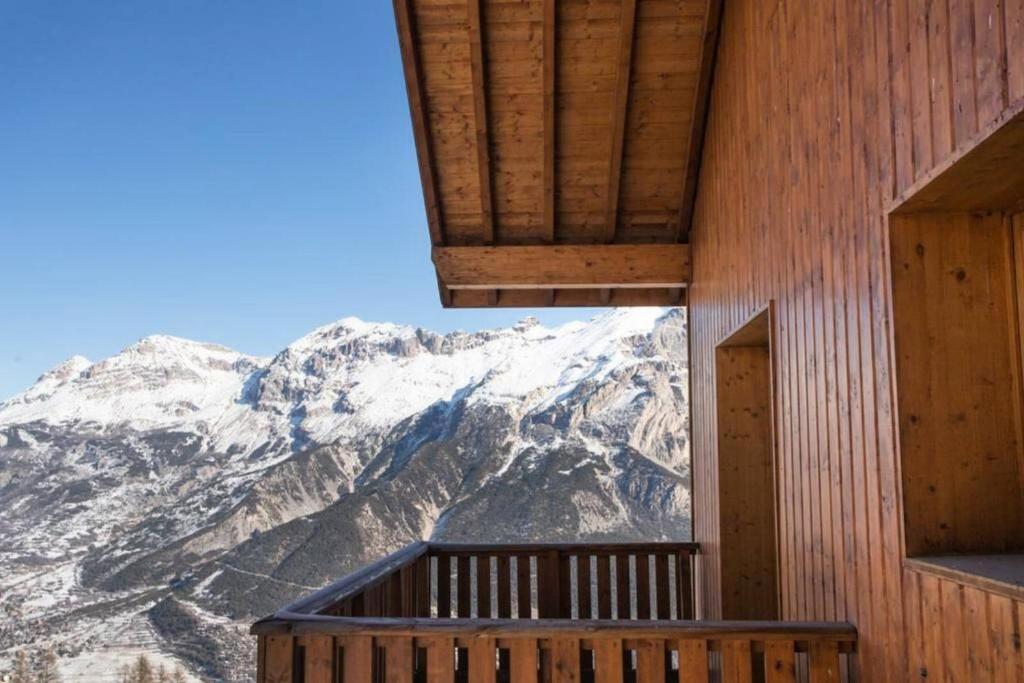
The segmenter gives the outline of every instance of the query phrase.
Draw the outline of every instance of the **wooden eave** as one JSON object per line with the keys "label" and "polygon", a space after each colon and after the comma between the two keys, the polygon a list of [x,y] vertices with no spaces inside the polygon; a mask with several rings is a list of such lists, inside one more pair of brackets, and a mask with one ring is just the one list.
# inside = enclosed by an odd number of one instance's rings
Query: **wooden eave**
{"label": "wooden eave", "polygon": [[520,306],[683,305],[689,276],[688,237],[722,0],[393,0],[441,302],[450,307]]}

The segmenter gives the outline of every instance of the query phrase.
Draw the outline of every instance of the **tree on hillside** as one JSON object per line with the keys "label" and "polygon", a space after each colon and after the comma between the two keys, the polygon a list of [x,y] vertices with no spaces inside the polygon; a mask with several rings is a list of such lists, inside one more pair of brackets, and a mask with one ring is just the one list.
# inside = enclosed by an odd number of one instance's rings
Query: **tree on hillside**
{"label": "tree on hillside", "polygon": [[59,671],[58,658],[52,646],[48,646],[41,654],[39,672],[36,678],[37,683],[61,683],[61,677]]}
{"label": "tree on hillside", "polygon": [[31,683],[31,674],[28,653],[23,650],[19,650],[15,655],[14,664],[14,668],[12,672],[11,683]]}

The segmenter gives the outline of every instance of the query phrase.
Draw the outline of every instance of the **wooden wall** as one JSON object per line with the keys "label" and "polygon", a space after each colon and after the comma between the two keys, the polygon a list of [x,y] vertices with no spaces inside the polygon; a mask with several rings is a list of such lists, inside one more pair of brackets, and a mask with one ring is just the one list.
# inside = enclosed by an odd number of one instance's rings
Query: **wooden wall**
{"label": "wooden wall", "polygon": [[[892,200],[939,165],[1024,96],[1024,0],[726,0],[692,238],[693,284],[689,293],[693,374],[695,540],[709,546],[702,562],[704,616],[718,616],[720,590],[715,409],[714,346],[770,300],[776,304],[776,347],[781,609],[783,618],[846,619],[859,627],[861,680],[895,681],[918,675],[908,670],[909,653],[919,650],[942,652],[938,626],[921,620],[923,601],[908,589],[904,568],[889,298],[887,215]],[[982,624],[966,609],[964,633]]]}

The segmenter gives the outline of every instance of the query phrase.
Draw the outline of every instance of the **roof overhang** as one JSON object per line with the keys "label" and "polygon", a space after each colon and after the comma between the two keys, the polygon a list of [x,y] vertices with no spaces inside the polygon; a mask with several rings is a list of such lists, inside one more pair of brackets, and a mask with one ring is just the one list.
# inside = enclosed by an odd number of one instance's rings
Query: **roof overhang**
{"label": "roof overhang", "polygon": [[684,303],[689,274],[688,241],[721,0],[395,0],[395,10],[438,285],[445,306],[674,305]]}

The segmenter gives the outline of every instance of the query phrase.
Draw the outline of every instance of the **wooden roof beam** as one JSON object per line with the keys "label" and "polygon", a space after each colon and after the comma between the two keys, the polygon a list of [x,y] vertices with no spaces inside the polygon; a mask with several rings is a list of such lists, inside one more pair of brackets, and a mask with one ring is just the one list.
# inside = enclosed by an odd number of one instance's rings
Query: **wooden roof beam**
{"label": "wooden roof beam", "polygon": [[493,244],[495,240],[493,218],[493,206],[491,182],[490,146],[488,128],[488,115],[486,89],[486,76],[483,52],[483,44],[481,10],[481,0],[467,0],[467,11],[474,110],[475,142],[480,192],[483,240],[483,244]]}
{"label": "wooden roof beam", "polygon": [[426,97],[423,90],[421,69],[416,51],[415,30],[411,4],[411,0],[394,0],[394,9],[412,122],[419,169],[423,191],[429,230],[432,244],[439,245],[444,243],[440,206],[437,190],[431,150],[429,120],[426,109]]}
{"label": "wooden roof beam", "polygon": [[440,279],[448,289],[502,289],[683,288],[688,284],[690,273],[689,246],[679,244],[633,245],[607,245],[592,245],[465,247],[434,247],[431,256]]}
{"label": "wooden roof beam", "polygon": [[621,182],[625,134],[628,106],[636,10],[636,0],[623,0],[620,15],[620,23],[618,56],[611,152],[607,193],[607,203],[604,241],[610,243],[614,241],[616,233]]}
{"label": "wooden roof beam", "polygon": [[542,201],[543,213],[543,225],[547,226],[546,242],[555,242],[556,232],[555,209],[555,137],[556,129],[555,106],[555,92],[556,56],[555,41],[557,25],[556,0],[543,0],[543,40],[542,57],[543,121],[543,168],[542,177],[543,197]]}
{"label": "wooden roof beam", "polygon": [[702,154],[716,53],[720,29],[723,0],[707,0],[707,5],[700,59],[700,65],[692,115],[684,186],[682,192],[682,199],[676,232],[677,241],[688,242],[691,228]]}

